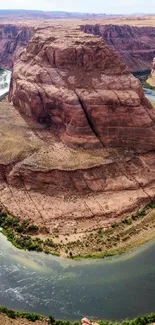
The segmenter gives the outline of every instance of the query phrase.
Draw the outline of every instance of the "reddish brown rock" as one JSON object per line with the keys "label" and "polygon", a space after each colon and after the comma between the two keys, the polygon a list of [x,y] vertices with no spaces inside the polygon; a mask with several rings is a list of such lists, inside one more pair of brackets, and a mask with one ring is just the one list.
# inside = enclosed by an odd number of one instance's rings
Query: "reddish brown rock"
{"label": "reddish brown rock", "polygon": [[98,325],[98,323],[96,322],[91,322],[88,318],[84,318],[81,320],[81,324],[84,325]]}
{"label": "reddish brown rock", "polygon": [[29,219],[31,223],[37,224],[41,232],[45,233],[45,229],[51,234],[59,233],[64,236],[69,233],[74,240],[75,231],[76,230],[77,240],[80,233],[83,237],[87,232],[91,232],[100,228],[106,228],[115,222],[118,222],[136,211],[154,198],[155,188],[155,165],[154,152],[137,155],[124,150],[119,151],[115,149],[111,150],[101,148],[99,149],[84,150],[79,148],[73,149],[66,146],[60,140],[52,131],[30,119],[20,115],[18,111],[12,106],[4,102],[0,102],[0,133],[1,137],[0,146],[0,205],[7,210],[13,215],[18,217],[22,220]]}
{"label": "reddish brown rock", "polygon": [[23,52],[14,67],[10,96],[17,109],[12,105],[5,102],[0,103],[0,132],[1,136],[0,147],[0,204],[14,216],[19,216],[20,220],[28,219],[39,226],[41,233],[59,234],[65,238],[66,234],[70,234],[72,241],[77,240],[88,232],[107,227],[129,216],[154,198],[155,188],[155,177],[154,150],[155,146],[154,115],[153,107],[145,98],[139,81],[132,76],[125,65],[114,51],[109,49],[99,37],[88,35],[80,31],[79,27],[67,25],[64,30],[58,24],[50,28],[42,29],[36,33]]}
{"label": "reddish brown rock", "polygon": [[155,148],[155,126],[154,121],[155,115],[152,106],[146,99],[139,81],[131,75],[126,66],[116,54],[98,37],[91,35],[87,35],[79,30],[79,27],[68,27],[68,30],[64,30],[59,25],[53,29],[49,28],[37,32],[29,43],[26,49],[22,53],[17,63],[14,68],[10,93],[10,98],[22,114],[33,118],[42,123],[48,124],[53,130],[56,129],[62,141],[71,146],[81,146],[85,148],[92,147],[102,147],[122,148],[134,150],[138,152],[152,150]]}
{"label": "reddish brown rock", "polygon": [[[101,36],[104,39],[105,43],[119,53],[124,62],[126,63],[129,68],[131,72],[137,72],[151,70],[152,61],[155,54],[155,26],[148,26],[140,27],[132,26],[128,25],[128,20],[125,21],[126,25],[116,25],[115,21],[113,21],[113,24],[109,24],[105,25],[99,24],[88,24],[81,26],[82,30],[88,33]],[[134,19],[132,23],[134,26]],[[145,19],[143,22],[145,26]]]}
{"label": "reddish brown rock", "polygon": [[81,321],[82,325],[87,324],[87,325],[91,325],[91,321],[87,318],[83,318]]}
{"label": "reddish brown rock", "polygon": [[0,27],[0,65],[1,67],[12,68],[15,61],[18,57],[20,53],[26,46],[26,45],[32,36],[33,34],[33,28],[26,26],[21,26],[23,25],[16,23],[18,24],[1,24]]}

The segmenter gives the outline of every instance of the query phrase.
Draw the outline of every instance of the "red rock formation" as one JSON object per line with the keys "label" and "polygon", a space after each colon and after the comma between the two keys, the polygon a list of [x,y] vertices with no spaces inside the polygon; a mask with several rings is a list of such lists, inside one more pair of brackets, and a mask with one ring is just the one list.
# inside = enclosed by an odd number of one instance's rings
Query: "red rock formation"
{"label": "red rock formation", "polygon": [[29,26],[25,26],[10,24],[1,24],[0,27],[0,65],[1,67],[12,68],[15,60],[16,60],[20,53],[26,46],[33,34],[33,28],[27,27]]}
{"label": "red rock formation", "polygon": [[133,149],[136,151],[142,151],[153,150],[155,147],[155,127],[154,120],[155,116],[152,106],[146,99],[139,81],[131,75],[126,66],[112,49],[105,45],[101,38],[91,35],[87,35],[76,28],[71,28],[67,31],[63,31],[61,27],[57,27],[55,30],[49,29],[38,31],[29,43],[26,49],[22,53],[14,69],[13,74],[10,94],[10,98],[15,106],[18,107],[23,114],[34,117],[37,121],[48,124],[53,129],[57,129],[62,140],[69,145],[77,145],[87,147],[101,146],[106,147]]}
{"label": "red rock formation", "polygon": [[[10,98],[18,109],[5,102],[0,104],[0,131],[2,135],[0,143],[0,205],[6,208],[12,215],[19,216],[22,220],[30,219],[32,223],[37,223],[41,231],[46,229],[50,234],[57,233],[65,235],[68,233],[77,235],[100,228],[105,228],[143,206],[154,198],[155,188],[155,176],[154,151],[144,152],[155,149],[154,110],[145,97],[139,81],[131,75],[126,66],[116,54],[100,38],[93,35],[87,35],[74,26],[67,25],[64,29],[58,24],[52,27],[40,30],[34,36],[20,56],[14,67],[10,94]],[[79,146],[92,149],[85,150]]]}
{"label": "red rock formation", "polygon": [[108,25],[96,24],[97,25],[90,24],[81,26],[82,30],[88,33],[101,36],[103,38],[107,45],[116,50],[127,65],[131,72],[137,72],[151,70],[152,61],[155,54],[155,27],[137,27],[126,25],[116,25],[112,24]]}

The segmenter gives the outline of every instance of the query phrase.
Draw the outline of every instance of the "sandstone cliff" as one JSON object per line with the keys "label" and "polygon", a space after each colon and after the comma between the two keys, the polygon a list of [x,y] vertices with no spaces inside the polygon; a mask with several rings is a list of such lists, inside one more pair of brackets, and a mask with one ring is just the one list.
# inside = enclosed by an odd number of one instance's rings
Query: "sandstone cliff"
{"label": "sandstone cliff", "polygon": [[155,189],[155,169],[154,160],[155,138],[154,111],[150,103],[146,100],[139,81],[132,76],[123,62],[99,37],[92,35],[86,35],[78,26],[57,24],[51,28],[47,28],[36,32],[14,66],[10,94],[10,98],[17,109],[5,102],[0,104],[0,134],[2,134],[0,145],[0,204],[12,214],[38,224],[42,232],[65,234],[75,234],[84,234],[100,228],[106,228],[116,220],[121,220],[124,216],[142,206],[154,197]]}
{"label": "sandstone cliff", "polygon": [[29,26],[24,26],[16,24],[1,24],[0,27],[0,67],[12,68],[14,62],[17,58],[22,49],[25,48],[25,47],[32,36],[33,34],[33,28],[27,27]]}
{"label": "sandstone cliff", "polygon": [[89,24],[81,26],[82,30],[89,33],[101,36],[103,38],[107,45],[117,51],[123,60],[129,68],[131,72],[136,72],[147,71],[151,70],[152,61],[155,55],[155,27],[139,27],[127,25],[115,25],[115,21],[114,23],[109,25],[95,24]]}
{"label": "sandstone cliff", "polygon": [[52,129],[56,129],[62,141],[68,145],[74,146],[78,145],[84,147],[108,147],[130,149],[137,151],[142,151],[153,150],[155,147],[155,136],[154,111],[150,104],[146,99],[139,81],[131,75],[126,66],[121,60],[116,53],[105,45],[101,39],[92,35],[87,35],[77,29],[70,28],[69,32],[64,31],[60,28],[53,30],[49,28],[44,31],[38,31],[29,43],[26,49],[22,52],[13,72],[10,94],[10,98],[21,113],[27,116],[35,118],[39,122],[48,124]]}

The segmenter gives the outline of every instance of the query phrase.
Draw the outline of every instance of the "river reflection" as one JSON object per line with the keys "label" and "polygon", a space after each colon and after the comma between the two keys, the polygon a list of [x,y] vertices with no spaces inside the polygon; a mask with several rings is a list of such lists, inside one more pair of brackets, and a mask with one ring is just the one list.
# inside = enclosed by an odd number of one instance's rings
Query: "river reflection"
{"label": "river reflection", "polygon": [[114,319],[131,318],[140,314],[154,312],[155,292],[155,241],[133,250],[129,253],[120,257],[110,258],[99,260],[86,260],[76,261],[47,255],[39,253],[21,251],[13,247],[1,233],[0,236],[0,245],[1,249],[0,256],[0,303],[14,309],[21,309],[27,311],[35,311],[47,315],[51,314],[56,318],[76,320],[84,316],[99,318]]}
{"label": "river reflection", "polygon": [[11,75],[11,71],[9,70],[0,68],[0,97],[9,92],[10,83]]}
{"label": "river reflection", "polygon": [[146,97],[150,100],[155,101],[155,90],[148,89],[144,88],[144,92]]}

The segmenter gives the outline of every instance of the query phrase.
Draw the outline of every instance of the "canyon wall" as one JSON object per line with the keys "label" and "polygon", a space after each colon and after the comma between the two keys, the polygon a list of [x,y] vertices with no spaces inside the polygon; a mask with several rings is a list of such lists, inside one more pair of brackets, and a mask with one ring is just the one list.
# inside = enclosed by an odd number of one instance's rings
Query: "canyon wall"
{"label": "canyon wall", "polygon": [[[150,71],[153,58],[155,57],[155,27],[138,27],[126,25],[116,25],[112,24],[102,25],[102,23],[98,24],[91,23],[89,24],[85,24],[80,27],[84,32],[93,34],[101,36],[104,40],[106,44],[118,52],[121,57],[128,67],[131,72],[137,72]],[[31,38],[36,28],[34,22],[30,23],[32,24],[16,22],[18,23],[5,23],[0,25],[0,65],[5,67],[12,68],[14,60],[18,57],[22,49],[26,46],[28,42]],[[22,20],[27,20],[29,16],[23,16]],[[47,19],[47,28],[51,23]],[[10,19],[15,20],[16,15]],[[42,26],[44,23],[42,21]],[[31,19],[31,12],[30,17]]]}
{"label": "canyon wall", "polygon": [[28,42],[31,38],[33,34],[33,29],[32,27],[24,26],[20,24],[0,24],[0,66],[12,69],[14,63],[23,49],[24,48],[25,48]]}
{"label": "canyon wall", "polygon": [[114,222],[122,219],[152,200],[155,192],[155,167],[154,163],[155,135],[155,114],[152,106],[145,97],[140,83],[129,71],[127,67],[120,58],[99,36],[89,35],[81,31],[79,25],[61,22],[51,27],[42,28],[36,32],[20,55],[14,66],[9,97],[13,105],[4,102],[0,104],[0,131],[2,135],[0,143],[0,205],[11,213],[23,220],[28,219],[39,226],[40,231],[49,233],[70,234],[78,233],[83,234],[88,231],[107,227]]}
{"label": "canyon wall", "polygon": [[13,73],[10,94],[10,98],[21,113],[27,116],[32,117],[41,123],[45,123],[53,129],[56,129],[62,141],[70,146],[95,147],[132,149],[138,152],[141,151],[153,150],[155,147],[155,115],[152,107],[145,97],[140,83],[129,71],[126,66],[115,52],[107,46],[101,38],[86,34],[80,31],[79,28],[71,28],[63,31],[62,27],[58,27],[54,29],[49,28],[36,32],[26,48],[22,53],[14,68]]}
{"label": "canyon wall", "polygon": [[96,24],[95,25],[91,24],[81,26],[81,28],[84,32],[93,34],[101,36],[104,40],[107,45],[114,49],[118,53],[129,68],[130,72],[134,72],[151,71],[152,61],[155,56],[155,27],[140,27],[125,25],[118,25],[112,24],[108,25]]}

